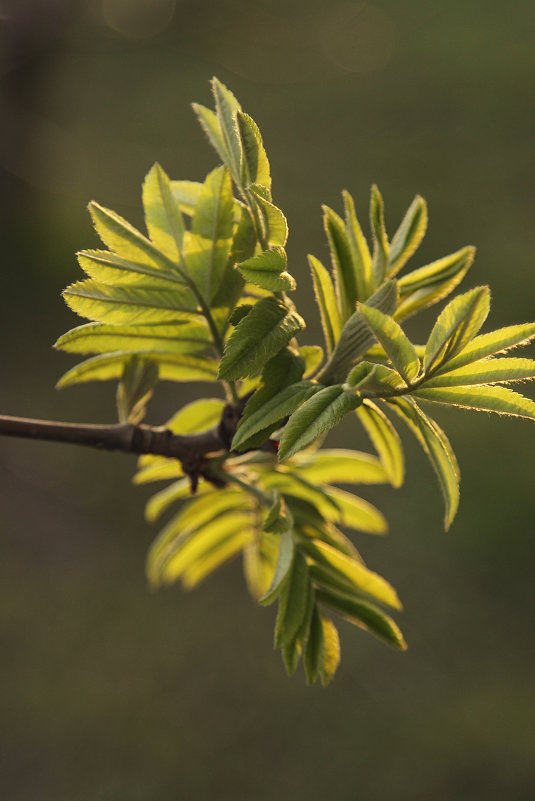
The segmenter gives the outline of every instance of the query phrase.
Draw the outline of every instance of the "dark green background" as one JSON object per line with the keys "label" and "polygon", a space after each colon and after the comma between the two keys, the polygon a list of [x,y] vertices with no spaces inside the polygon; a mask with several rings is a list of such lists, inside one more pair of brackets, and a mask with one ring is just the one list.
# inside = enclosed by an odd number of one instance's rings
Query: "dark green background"
{"label": "dark green background", "polygon": [[[129,486],[135,459],[62,446],[3,439],[0,443],[2,695],[0,758],[2,797],[14,801],[240,801],[282,799],[392,801],[526,801],[535,797],[534,500],[535,429],[527,422],[445,411],[436,415],[449,433],[463,472],[461,508],[451,532],[443,534],[440,491],[422,454],[407,440],[408,476],[401,492],[382,487],[363,494],[384,508],[391,523],[388,539],[360,537],[359,544],[370,565],[392,579],[406,605],[400,621],[411,647],[401,656],[349,626],[342,626],[343,662],[331,688],[306,688],[301,674],[289,680],[271,644],[273,613],[249,602],[237,562],[189,595],[176,588],[151,594],[144,580],[144,555],[154,532],[142,519],[148,491]],[[319,211],[322,201],[339,208],[341,188],[352,190],[364,219],[370,183],[377,181],[386,199],[387,226],[392,230],[416,191],[427,197],[431,221],[419,264],[473,242],[479,255],[463,286],[490,283],[495,295],[487,329],[535,319],[535,169],[534,146],[535,6],[523,0],[495,1],[300,2],[177,2],[173,17],[165,26],[166,2],[11,0],[2,12],[2,251],[0,412],[98,423],[115,420],[112,385],[79,387],[56,394],[53,384],[74,360],[49,348],[57,336],[77,322],[59,298],[62,287],[81,276],[73,252],[97,244],[85,207],[94,198],[141,225],[139,186],[155,159],[175,178],[200,179],[217,163],[188,107],[192,100],[210,104],[208,80],[215,73],[231,87],[262,129],[272,166],[275,200],[290,220],[289,266],[299,283],[297,302],[310,323],[301,341],[312,344],[320,337],[304,255],[327,258]],[[163,385],[150,417],[159,423],[192,394],[179,385]],[[354,424],[332,435],[332,444],[364,446],[366,442]],[[407,329],[422,342],[433,318],[425,316]]]}

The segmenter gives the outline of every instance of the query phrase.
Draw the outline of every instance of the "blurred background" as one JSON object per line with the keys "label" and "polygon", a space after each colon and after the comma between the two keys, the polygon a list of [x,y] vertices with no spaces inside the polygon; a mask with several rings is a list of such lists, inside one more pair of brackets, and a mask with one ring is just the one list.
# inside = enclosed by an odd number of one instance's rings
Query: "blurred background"
{"label": "blurred background", "polygon": [[[449,534],[443,533],[441,496],[426,459],[406,437],[408,474],[404,489],[364,488],[363,494],[387,512],[389,537],[358,539],[367,563],[393,581],[406,606],[398,619],[410,644],[407,654],[396,654],[356,629],[342,625],[342,666],[331,688],[307,688],[301,673],[288,680],[278,652],[272,651],[273,609],[259,609],[248,598],[237,562],[189,595],[176,587],[153,594],[144,579],[144,555],[155,532],[143,521],[143,507],[151,489],[130,486],[135,458],[12,439],[0,440],[1,718],[0,765],[2,796],[11,801],[212,801],[266,801],[277,798],[383,801],[522,801],[535,797],[534,499],[535,431],[527,421],[444,411],[436,414],[457,452],[463,474],[460,512]],[[352,191],[365,222],[370,183],[378,182],[386,201],[387,226],[392,233],[415,192],[426,196],[431,225],[414,267],[471,243],[478,246],[477,260],[462,286],[490,283],[495,295],[488,329],[535,319],[535,110],[535,5],[521,1],[340,0],[5,0],[0,4],[2,116],[0,182],[2,253],[0,412],[85,422],[114,422],[114,389],[110,383],[55,392],[54,383],[75,360],[50,348],[57,336],[79,322],[60,300],[61,288],[80,277],[74,251],[98,245],[85,206],[93,198],[141,226],[140,184],[156,159],[173,178],[201,179],[217,162],[188,107],[192,100],[211,105],[208,82],[213,73],[230,86],[262,130],[274,175],[274,200],[289,216],[289,267],[298,280],[297,304],[309,323],[301,343],[314,344],[320,337],[305,253],[328,259],[319,210],[323,201],[340,211],[342,187]],[[160,423],[193,394],[178,384],[164,385],[150,409],[150,422]],[[329,443],[369,447],[354,423],[334,433]],[[437,310],[408,325],[409,334],[423,342]]]}

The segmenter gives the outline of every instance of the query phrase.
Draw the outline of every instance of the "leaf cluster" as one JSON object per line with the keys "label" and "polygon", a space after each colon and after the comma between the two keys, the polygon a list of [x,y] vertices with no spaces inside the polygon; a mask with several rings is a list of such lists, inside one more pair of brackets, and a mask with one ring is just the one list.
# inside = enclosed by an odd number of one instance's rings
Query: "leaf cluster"
{"label": "leaf cluster", "polygon": [[[365,500],[336,486],[388,482],[398,488],[405,477],[402,444],[394,422],[401,419],[428,455],[444,497],[446,529],[452,524],[459,502],[459,469],[449,439],[428,411],[438,404],[535,419],[535,403],[506,385],[535,377],[535,361],[503,354],[535,338],[535,322],[480,334],[490,308],[490,290],[483,285],[456,296],[440,312],[425,344],[412,343],[402,327],[406,319],[446,298],[464,278],[474,259],[474,248],[464,247],[435,261],[406,270],[428,227],[425,199],[416,195],[391,238],[387,233],[382,195],[372,186],[369,208],[370,240],[365,237],[351,194],[342,192],[342,214],[324,206],[323,221],[330,254],[330,266],[310,254],[308,261],[324,335],[324,346],[300,346],[296,338],[306,325],[291,298],[297,283],[287,267],[287,219],[273,201],[270,168],[258,127],[223,83],[213,79],[214,110],[194,104],[200,124],[222,163],[201,182],[171,180],[157,163],[142,184],[146,234],[112,211],[92,202],[88,208],[104,249],[80,251],[78,258],[86,277],[63,292],[69,307],[89,321],[61,336],[55,347],[89,357],[68,371],[59,382],[59,387],[87,381],[116,379],[119,420],[139,424],[158,380],[209,382],[222,390],[223,397],[201,399],[179,410],[166,427],[179,434],[196,434],[220,422],[226,403],[241,411],[230,447],[207,456],[213,481],[201,480],[192,499],[188,471],[178,460],[152,455],[141,456],[136,483],[173,479],[147,504],[147,519],[154,521],[179,504],[148,552],[148,577],[154,585],[180,580],[187,589],[195,586],[221,565],[241,553],[248,589],[263,606],[278,601],[274,638],[290,674],[302,659],[308,683],[330,681],[339,663],[340,649],[333,613],[365,629],[397,649],[405,648],[403,637],[387,609],[400,609],[399,597],[387,581],[365,565],[346,529],[378,535],[387,531],[383,515]],[[366,430],[377,455],[348,450],[319,449],[325,435],[347,415]]]}

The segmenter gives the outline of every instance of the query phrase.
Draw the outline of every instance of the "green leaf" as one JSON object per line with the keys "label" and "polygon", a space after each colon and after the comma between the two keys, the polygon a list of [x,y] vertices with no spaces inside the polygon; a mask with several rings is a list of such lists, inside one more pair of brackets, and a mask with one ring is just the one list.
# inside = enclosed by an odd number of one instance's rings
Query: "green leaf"
{"label": "green leaf", "polygon": [[505,327],[489,333],[481,335],[472,340],[456,357],[448,361],[448,365],[436,372],[441,373],[445,370],[457,369],[486,357],[505,352],[510,349],[528,344],[535,336],[535,323]]}
{"label": "green leaf", "polygon": [[370,209],[370,221],[372,230],[374,246],[373,257],[373,273],[376,285],[380,286],[384,280],[387,270],[389,262],[389,245],[384,222],[384,206],[382,197],[376,185],[373,185],[371,190]]}
{"label": "green leaf", "polygon": [[361,361],[350,372],[347,377],[347,385],[358,392],[363,398],[368,394],[375,398],[377,395],[386,397],[390,395],[395,391],[406,388],[406,384],[403,379],[397,371],[382,364],[375,364],[365,361]]}
{"label": "green leaf", "polygon": [[[132,480],[134,484],[139,485],[153,482],[179,478],[184,475],[181,465],[177,460],[163,457],[153,457],[154,461],[146,463],[134,476]],[[185,491],[182,497],[186,497],[191,491],[191,483],[189,479],[184,479],[183,487]]]}
{"label": "green leaf", "polygon": [[285,532],[292,529],[293,524],[293,520],[291,512],[287,506],[283,497],[279,493],[275,492],[275,500],[268,512],[262,526],[263,530],[267,532],[281,535]]}
{"label": "green leaf", "polygon": [[267,297],[259,301],[244,319],[239,322],[226,345],[220,367],[219,378],[229,380],[248,377],[258,372],[266,362],[288,344],[295,334],[305,326],[304,321],[295,311],[289,309],[280,301],[272,297]]}
{"label": "green leaf", "polygon": [[308,539],[302,543],[302,547],[310,557],[320,565],[324,565],[347,579],[353,586],[381,603],[397,609],[401,609],[401,604],[394,588],[382,577],[369,569],[361,562],[344,555],[334,548],[316,539]]}
{"label": "green leaf", "polygon": [[287,529],[280,536],[279,552],[276,566],[271,583],[264,596],[259,599],[259,603],[266,606],[272,603],[279,595],[289,574],[294,556],[294,544],[293,535],[291,529]]}
{"label": "green leaf", "polygon": [[322,434],[332,428],[348,413],[357,407],[360,401],[353,392],[344,390],[340,384],[322,389],[299,407],[292,415],[284,430],[279,446],[279,460],[286,459],[313,442]]}
{"label": "green leaf", "polygon": [[[176,517],[172,519],[165,529],[167,538],[161,534],[155,542],[151,557],[153,559],[159,558],[160,552],[166,551],[169,544],[177,534],[183,535],[189,531],[201,527],[204,523],[209,522],[218,515],[230,510],[241,511],[247,511],[250,505],[243,493],[235,491],[213,492],[213,486],[210,499],[195,496],[194,503],[182,509]],[[184,479],[170,485],[152,496],[145,508],[145,517],[148,522],[154,522],[164,514],[176,501],[191,498],[191,487],[189,481]]]}
{"label": "green leaf", "polygon": [[374,335],[390,358],[394,367],[409,386],[416,378],[420,370],[420,361],[413,345],[393,318],[372,307],[360,303],[358,308]]}
{"label": "green leaf", "polygon": [[208,175],[202,189],[192,218],[191,231],[187,239],[187,254],[186,258],[188,271],[203,297],[209,302],[214,298],[224,276],[232,244],[234,203],[229,172],[223,167],[219,167]]}
{"label": "green leaf", "polygon": [[269,247],[280,246],[284,247],[288,237],[288,226],[286,218],[281,210],[268,200],[265,196],[265,188],[257,184],[250,186],[254,194],[255,201],[261,213],[268,240]]}
{"label": "green leaf", "polygon": [[392,277],[397,274],[416,251],[425,235],[428,220],[427,207],[425,200],[420,196],[416,196],[412,202],[392,240],[390,247],[388,276]]}
{"label": "green leaf", "polygon": [[371,534],[384,534],[388,530],[385,518],[372,504],[353,494],[330,486],[325,486],[324,490],[334,504],[337,511],[333,513],[323,502],[319,504],[320,511],[328,518],[342,525]]}
{"label": "green leaf", "polygon": [[[185,381],[217,381],[218,364],[216,360],[205,357],[154,351],[143,351],[143,358],[154,361],[158,366],[160,380]],[[96,380],[101,381],[121,378],[125,362],[131,357],[132,353],[119,351],[112,353],[93,357],[77,365],[63,375],[57,384],[57,388],[63,388],[71,385]]]}
{"label": "green leaf", "polygon": [[282,247],[276,247],[270,250],[265,251],[237,265],[245,280],[262,288],[273,292],[284,291],[293,291],[296,287],[296,283],[292,276],[286,271],[287,261],[286,253]]}
{"label": "green leaf", "polygon": [[257,600],[265,594],[270,585],[275,568],[281,537],[261,531],[257,537],[243,549],[243,564],[244,572],[249,591],[253,598]]}
{"label": "green leaf", "polygon": [[430,306],[446,297],[461,282],[474,260],[475,252],[474,247],[466,247],[454,253],[418,269],[402,277],[398,282],[400,294],[400,301],[395,314],[396,319],[401,320],[406,319],[422,309]]}
{"label": "green leaf", "polygon": [[[375,338],[360,310],[356,310],[345,324],[329,360],[318,376],[318,380],[325,384],[338,383],[345,380],[346,376],[357,359],[363,355],[375,343]],[[397,297],[396,281],[386,281],[369,299],[367,305],[378,309],[385,314],[391,314],[395,308]]]}
{"label": "green leaf", "polygon": [[294,673],[298,665],[309,635],[310,625],[315,606],[315,593],[309,581],[306,592],[305,612],[301,623],[294,637],[286,642],[282,645],[282,654],[284,663],[289,676]]}
{"label": "green leaf", "polygon": [[313,256],[309,254],[308,259],[312,275],[315,295],[320,312],[321,319],[328,355],[331,354],[340,335],[342,327],[342,323],[339,312],[334,287],[330,275],[324,266]]}
{"label": "green leaf", "polygon": [[166,427],[174,433],[181,434],[199,433],[208,429],[213,425],[219,423],[224,409],[225,403],[222,399],[214,398],[196,400],[185,405],[166,423]]}
{"label": "green leaf", "polygon": [[68,306],[80,315],[98,322],[108,322],[116,324],[133,324],[178,322],[188,318],[191,314],[198,315],[200,311],[193,296],[187,288],[164,290],[145,285],[139,286],[109,286],[90,279],[72,284],[64,290],[63,295]]}
{"label": "green leaf", "polygon": [[454,370],[450,369],[451,362],[447,363],[439,375],[434,374],[432,378],[428,379],[422,387],[424,389],[484,384],[502,383],[526,380],[535,378],[535,361],[528,359],[508,357],[510,358],[503,358],[484,359]]}
{"label": "green leaf", "polygon": [[279,606],[275,629],[275,647],[279,647],[290,641],[297,633],[305,617],[307,609],[308,594],[310,590],[310,581],[306,562],[300,551],[295,551],[288,578],[285,582],[279,597]]}
{"label": "green leaf", "polygon": [[103,207],[95,202],[91,202],[88,207],[97,233],[109,249],[125,260],[168,271],[177,266],[162,253],[145,237],[129,223],[113,211]]}
{"label": "green leaf", "polygon": [[125,362],[122,376],[117,389],[117,404],[119,420],[123,424],[129,422],[135,425],[139,424],[145,415],[147,404],[151,397],[155,386],[158,380],[158,365],[154,362],[134,355]]}
{"label": "green leaf", "polygon": [[264,432],[273,424],[278,424],[303,404],[306,400],[319,391],[319,386],[307,381],[302,381],[284,388],[255,411],[242,419],[233,440],[231,448],[237,450],[247,446],[252,437],[260,431]]}
{"label": "green leaf", "polygon": [[345,223],[352,249],[353,264],[357,289],[357,300],[365,301],[374,291],[374,283],[372,265],[372,261],[367,242],[362,232],[356,213],[353,198],[345,189],[342,193],[344,203],[345,217]]}
{"label": "green leaf", "polygon": [[391,617],[387,615],[374,605],[351,596],[324,590],[316,592],[318,601],[328,606],[340,614],[347,620],[373,634],[398,650],[406,650],[407,647],[400,629]]}
{"label": "green leaf", "polygon": [[250,116],[242,111],[237,111],[237,118],[238,130],[240,136],[243,156],[242,173],[242,180],[244,185],[257,184],[264,186],[269,190],[271,186],[270,168],[258,126]]}
{"label": "green leaf", "polygon": [[211,81],[215,102],[216,112],[224,144],[226,156],[225,162],[229,168],[232,175],[239,186],[241,178],[241,171],[242,151],[237,122],[237,113],[241,108],[239,103],[230,90],[215,77]]}
{"label": "green leaf", "polygon": [[[229,161],[229,157],[217,115],[215,112],[202,105],[196,103],[192,103],[192,107],[211,145],[213,146],[223,163],[230,167]],[[239,175],[230,170],[233,177],[239,179]]]}
{"label": "green leaf", "polygon": [[456,356],[470,341],[475,336],[488,315],[490,304],[490,293],[488,287],[478,287],[462,295],[455,297],[440,314],[431,332],[426,348],[424,359],[424,368],[427,373]]}
{"label": "green leaf", "polygon": [[294,461],[298,467],[299,475],[314,483],[334,483],[355,484],[360,483],[367,484],[384,483],[387,479],[386,472],[377,458],[365,453],[342,449],[323,449],[313,454],[299,454],[294,457]]}
{"label": "green leaf", "polygon": [[147,229],[154,246],[173,262],[178,263],[183,261],[182,250],[184,235],[184,223],[181,212],[173,195],[170,180],[160,165],[156,163],[145,177],[142,196]]}
{"label": "green leaf", "polygon": [[304,664],[306,680],[308,685],[314,684],[320,672],[321,667],[323,663],[324,649],[324,637],[323,628],[318,608],[315,605],[311,618],[309,632],[304,652]]}
{"label": "green leaf", "polygon": [[173,197],[175,201],[182,213],[192,217],[196,205],[203,187],[202,182],[184,180],[178,181],[171,181],[170,185]]}
{"label": "green leaf", "polygon": [[212,344],[208,329],[204,323],[185,323],[173,325],[144,325],[137,326],[115,325],[103,323],[88,323],[70,330],[58,339],[54,347],[68,352],[84,354],[89,353],[103,353],[120,350],[125,352],[132,351],[136,352],[147,350],[168,351],[174,353],[193,353],[204,350]]}
{"label": "green leaf", "polygon": [[323,221],[329,244],[331,256],[337,299],[342,321],[347,320],[355,310],[355,306],[358,296],[356,273],[353,261],[352,244],[342,219],[329,207],[323,206]]}
{"label": "green leaf", "polygon": [[170,270],[141,264],[126,260],[108,250],[86,250],[78,253],[77,257],[81,267],[87,275],[102,284],[117,285],[137,285],[147,283],[153,287],[171,291],[178,286],[180,292],[184,285],[184,280],[179,274]]}
{"label": "green leaf", "polygon": [[323,687],[329,684],[337,670],[340,662],[340,643],[337,629],[332,622],[327,616],[320,612],[320,618],[323,631],[323,654],[322,663],[320,666],[320,674]]}
{"label": "green leaf", "polygon": [[[429,458],[438,478],[445,504],[445,525],[446,531],[450,526],[457,511],[459,500],[459,484],[460,474],[456,459],[448,439],[438,424],[424,413],[412,397],[394,399],[390,401],[394,409],[403,418],[417,438]],[[428,392],[443,392],[444,390],[431,390]]]}
{"label": "green leaf", "polygon": [[236,531],[227,538],[222,540],[197,558],[184,572],[182,578],[183,587],[188,590],[192,589],[208,576],[224,564],[229,561],[241,552],[249,545],[251,538],[251,529],[247,530],[243,526],[237,528]]}
{"label": "green leaf", "polygon": [[370,438],[379,456],[382,465],[392,485],[399,488],[402,484],[404,477],[404,458],[400,438],[392,424],[381,409],[369,400],[364,400],[361,406],[356,409],[356,413]]}
{"label": "green leaf", "polygon": [[535,420],[535,402],[512,390],[504,387],[483,385],[475,387],[454,387],[431,389],[422,388],[412,393],[420,398],[437,403],[462,407],[478,411],[487,411],[505,415],[521,417]]}

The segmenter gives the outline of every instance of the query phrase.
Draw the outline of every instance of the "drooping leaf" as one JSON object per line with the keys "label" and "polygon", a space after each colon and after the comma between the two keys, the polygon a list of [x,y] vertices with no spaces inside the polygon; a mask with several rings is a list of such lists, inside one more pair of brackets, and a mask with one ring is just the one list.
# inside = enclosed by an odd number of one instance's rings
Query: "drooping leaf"
{"label": "drooping leaf", "polygon": [[316,299],[320,312],[321,319],[328,355],[331,354],[338,340],[342,328],[342,324],[336,299],[334,287],[330,275],[324,266],[313,256],[309,255],[308,258],[313,280],[314,290]]}
{"label": "drooping leaf", "polygon": [[426,201],[418,194],[412,202],[392,240],[390,247],[388,276],[392,277],[397,274],[411,257],[419,246],[426,232],[428,218]]}
{"label": "drooping leaf", "polygon": [[313,685],[319,674],[323,663],[324,651],[324,637],[323,628],[318,608],[315,605],[311,618],[309,632],[304,652],[304,664],[306,680],[308,685]]}
{"label": "drooping leaf", "polygon": [[462,407],[478,411],[487,411],[505,415],[521,417],[535,420],[535,402],[519,393],[505,387],[480,385],[472,387],[422,388],[413,392],[417,397],[437,403]]}
{"label": "drooping leaf", "polygon": [[282,247],[275,248],[265,251],[237,265],[245,280],[271,292],[290,291],[296,289],[296,283],[292,276],[286,271],[287,261],[286,253]]}
{"label": "drooping leaf", "polygon": [[420,361],[413,345],[393,318],[372,307],[365,304],[359,304],[358,309],[364,317],[371,330],[390,358],[394,366],[409,386],[416,378],[420,370]]}
{"label": "drooping leaf", "polygon": [[[354,362],[365,353],[375,343],[375,338],[361,312],[357,310],[345,323],[335,347],[327,363],[319,374],[317,379],[326,384],[330,384],[344,381]],[[385,314],[391,314],[394,310],[397,298],[396,281],[386,281],[369,299],[367,305],[380,310]]]}
{"label": "drooping leaf", "polygon": [[81,316],[99,322],[107,322],[117,324],[134,324],[179,322],[186,319],[191,315],[198,315],[200,311],[192,294],[187,288],[183,287],[170,290],[165,290],[144,284],[140,286],[109,286],[90,279],[72,284],[64,290],[63,295],[70,308]]}
{"label": "drooping leaf", "polygon": [[221,566],[241,553],[251,540],[252,532],[251,528],[247,529],[243,526],[238,526],[230,536],[218,542],[197,557],[182,574],[182,584],[186,590],[192,589]]}
{"label": "drooping leaf", "polygon": [[387,530],[386,520],[379,510],[367,501],[346,491],[330,486],[323,487],[330,499],[338,510],[334,513],[323,503],[319,504],[320,511],[327,517],[337,523],[361,531],[372,534],[384,534]]}
{"label": "drooping leaf", "polygon": [[316,606],[314,589],[309,581],[306,590],[305,610],[302,621],[294,636],[282,645],[282,656],[288,674],[291,675],[295,672],[309,636],[310,626],[311,620]]}
{"label": "drooping leaf", "polygon": [[280,535],[280,542],[277,562],[274,574],[271,583],[264,596],[259,599],[259,603],[265,606],[271,604],[278,596],[281,591],[285,581],[288,577],[294,555],[294,544],[293,535],[291,529],[288,529]]}
{"label": "drooping leaf", "polygon": [[184,223],[181,212],[173,195],[170,180],[160,165],[156,163],[151,169],[145,178],[142,197],[145,215],[145,220],[149,236],[155,247],[172,261],[176,263],[183,262],[182,252],[184,235]]}
{"label": "drooping leaf", "polygon": [[324,590],[317,590],[317,601],[326,605],[341,615],[347,620],[373,634],[398,650],[406,650],[407,647],[400,629],[391,617],[387,615],[374,605],[351,596]]}
{"label": "drooping leaf", "polygon": [[399,321],[411,316],[422,309],[430,306],[444,298],[461,282],[474,260],[475,252],[474,247],[466,247],[454,253],[407,274],[399,279],[398,283],[400,295],[400,301],[394,316]]}
{"label": "drooping leaf", "polygon": [[510,358],[500,358],[484,359],[453,370],[450,369],[451,363],[447,363],[442,370],[424,383],[421,389],[462,386],[483,384],[506,383],[535,378],[535,361],[528,359]]}
{"label": "drooping leaf", "polygon": [[478,287],[453,299],[440,314],[431,332],[426,348],[424,359],[424,368],[427,373],[456,356],[470,341],[476,335],[488,314],[490,306],[490,293],[488,287]]}
{"label": "drooping leaf", "polygon": [[292,415],[284,430],[279,446],[279,458],[283,460],[309,445],[322,434],[335,426],[345,415],[358,406],[360,401],[354,393],[346,390],[339,384],[322,389],[302,404]]}
{"label": "drooping leaf", "polygon": [[239,322],[227,343],[220,367],[219,378],[233,380],[231,379],[245,378],[258,372],[268,360],[285,347],[296,333],[304,327],[304,322],[298,314],[273,297],[266,297],[259,301],[244,319]]}
{"label": "drooping leaf", "polygon": [[279,536],[265,532],[260,532],[243,550],[243,565],[245,577],[250,594],[256,601],[268,591],[275,568],[280,543]]}
{"label": "drooping leaf", "polygon": [[[457,511],[459,500],[459,486],[460,474],[456,459],[448,439],[438,424],[424,413],[412,397],[394,399],[389,401],[394,409],[403,418],[417,438],[429,458],[438,478],[445,504],[445,525],[446,531],[450,526]],[[444,390],[434,390],[434,392],[441,392]]]}
{"label": "drooping leaf", "polygon": [[308,539],[302,543],[302,547],[313,560],[328,567],[348,579],[354,587],[380,602],[393,608],[401,609],[401,604],[394,588],[381,576],[367,568],[364,564],[345,555],[328,545],[318,540]]}
{"label": "drooping leaf", "polygon": [[377,458],[365,453],[341,449],[323,449],[313,454],[297,454],[293,460],[297,467],[301,476],[314,483],[323,483],[372,484],[385,482],[387,478],[385,470]]}
{"label": "drooping leaf", "polygon": [[376,185],[372,186],[370,204],[370,221],[372,230],[374,246],[373,257],[373,273],[376,285],[380,286],[384,279],[386,274],[389,262],[389,245],[385,227],[384,216],[384,206],[382,197]]}
{"label": "drooping leaf", "polygon": [[209,331],[205,323],[184,323],[172,325],[146,325],[132,326],[101,323],[88,323],[70,330],[58,339],[54,347],[68,352],[84,354],[91,353],[103,353],[120,350],[125,352],[132,351],[136,352],[146,350],[168,351],[175,353],[193,353],[205,350],[211,343]]}
{"label": "drooping leaf", "polygon": [[203,297],[209,304],[215,296],[224,277],[232,243],[233,229],[233,215],[234,203],[229,172],[223,167],[219,167],[208,175],[200,193],[192,218],[191,231],[187,239],[187,263],[188,271]]}
{"label": "drooping leaf", "polygon": [[[207,381],[211,382],[217,380],[218,362],[205,356],[196,356],[158,351],[143,351],[143,358],[154,361],[158,366],[160,380],[185,381]],[[131,357],[132,353],[120,351],[93,357],[80,363],[64,374],[57,384],[57,389],[76,384],[95,380],[102,381],[120,378],[123,371],[125,362]]]}
{"label": "drooping leaf", "polygon": [[285,582],[279,597],[279,605],[275,629],[274,643],[276,648],[282,646],[294,637],[303,621],[307,610],[308,595],[310,587],[310,581],[306,562],[300,551],[296,550],[294,554],[288,578]]}
{"label": "drooping leaf", "polygon": [[457,369],[492,355],[503,353],[513,348],[526,345],[535,337],[535,323],[525,324],[505,327],[489,333],[481,335],[472,340],[455,358],[449,360],[446,366],[437,370],[437,375],[446,370]]}
{"label": "drooping leaf", "polygon": [[345,217],[345,223],[347,231],[352,247],[353,264],[355,273],[355,278],[357,289],[357,300],[365,301],[374,292],[374,284],[371,255],[356,214],[354,202],[352,197],[345,189],[342,193],[344,203]]}
{"label": "drooping leaf", "polygon": [[270,168],[258,126],[250,116],[242,111],[237,111],[237,122],[241,143],[243,156],[242,171],[242,180],[245,186],[252,184],[262,185],[270,191],[271,185]]}
{"label": "drooping leaf", "polygon": [[404,458],[400,439],[393,425],[380,408],[370,400],[364,400],[362,404],[356,409],[356,413],[376,449],[384,469],[392,485],[399,488],[402,484],[404,477]]}
{"label": "drooping leaf", "polygon": [[340,643],[337,629],[330,619],[320,611],[320,618],[323,631],[323,654],[322,663],[320,666],[320,674],[323,687],[329,684],[337,670],[340,662]]}
{"label": "drooping leaf", "polygon": [[281,210],[272,203],[266,196],[266,192],[265,187],[254,183],[251,187],[256,203],[262,216],[264,227],[267,233],[267,240],[270,247],[279,246],[285,247],[288,236],[288,226],[286,218]]}
{"label": "drooping leaf", "polygon": [[343,220],[329,207],[323,205],[323,222],[330,248],[333,271],[335,282],[336,295],[342,321],[347,320],[355,310],[355,305],[358,298],[358,292],[355,265],[353,261],[352,244]]}

